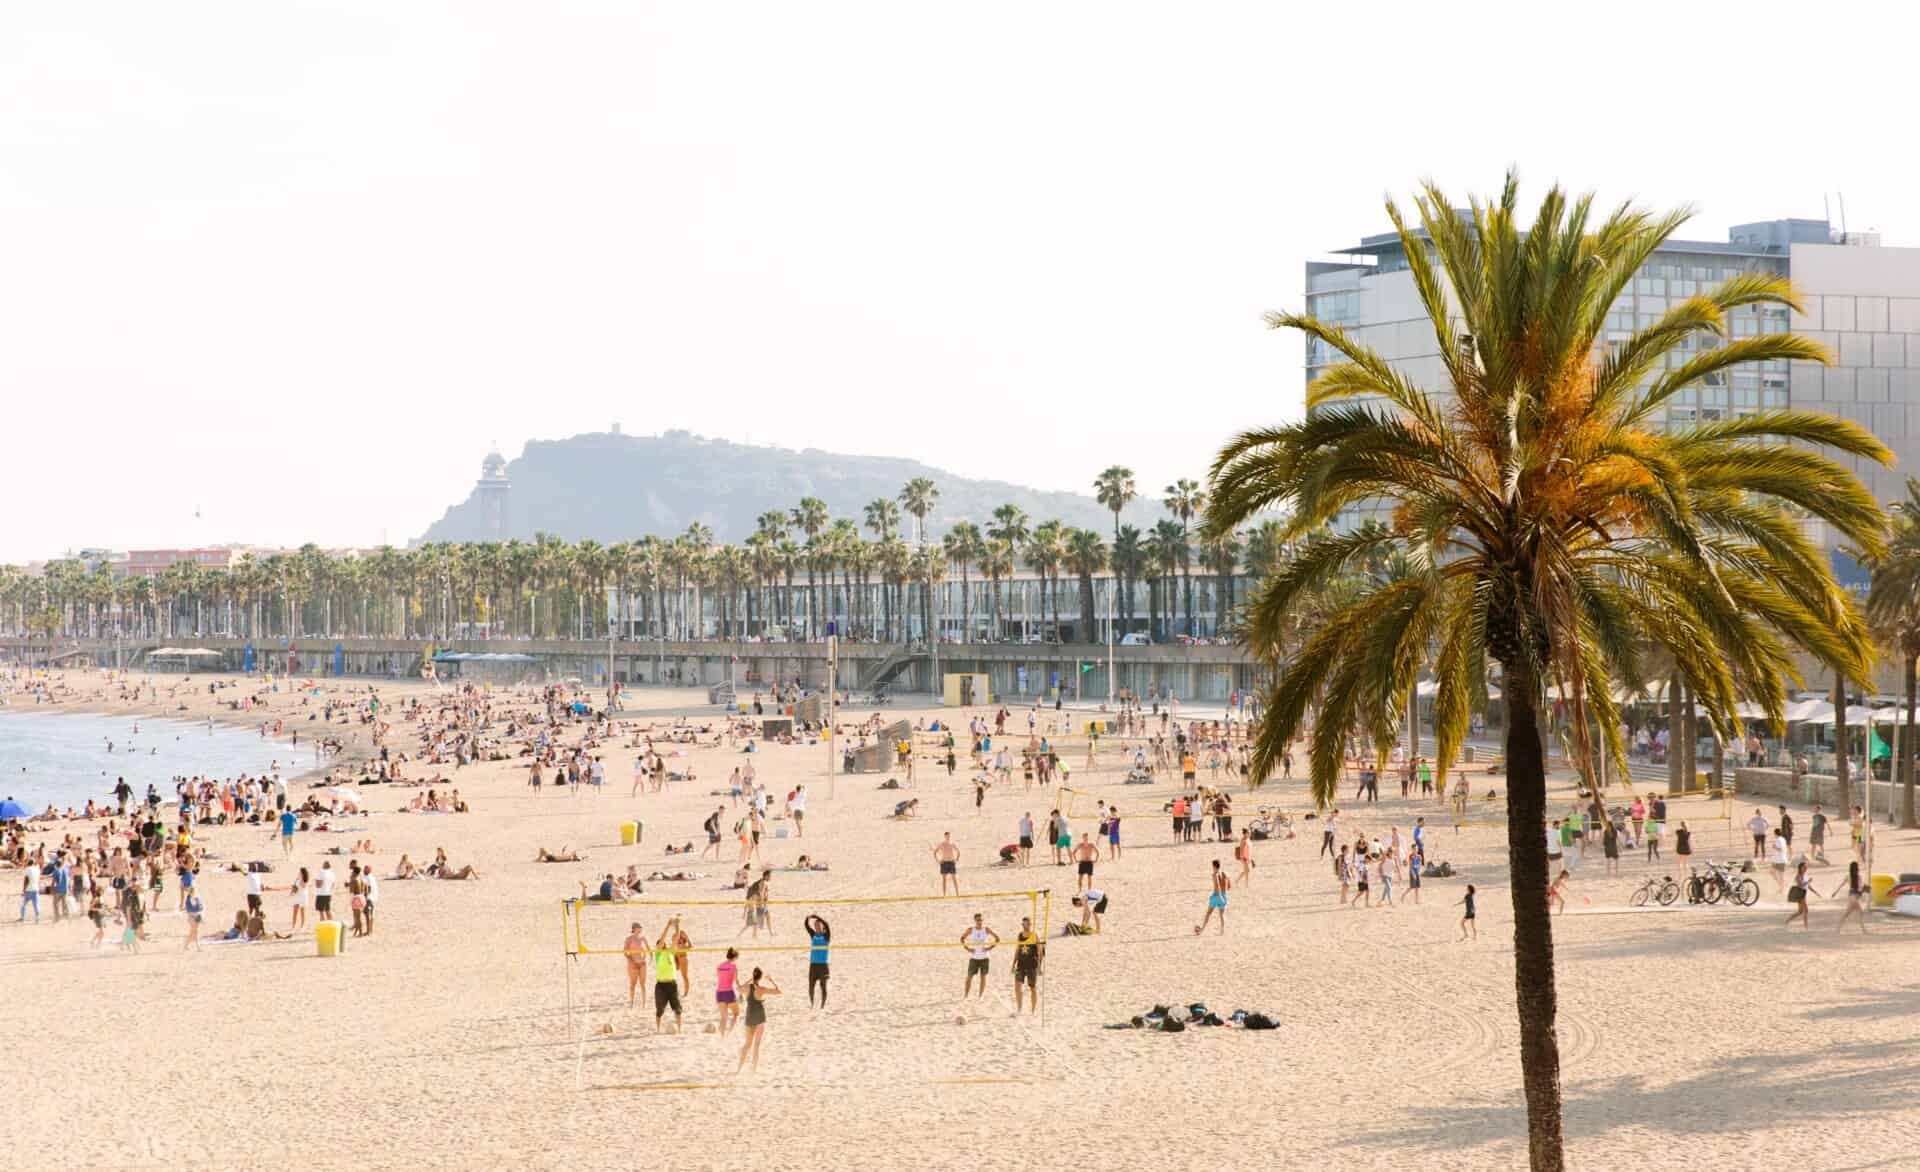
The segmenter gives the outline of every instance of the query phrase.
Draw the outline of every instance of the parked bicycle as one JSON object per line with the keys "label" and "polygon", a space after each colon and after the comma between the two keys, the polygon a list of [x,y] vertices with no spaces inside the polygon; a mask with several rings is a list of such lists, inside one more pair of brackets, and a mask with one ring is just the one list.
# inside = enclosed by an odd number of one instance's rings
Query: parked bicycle
{"label": "parked bicycle", "polygon": [[1634,907],[1643,907],[1651,900],[1662,906],[1671,906],[1681,895],[1681,885],[1669,876],[1657,880],[1650,878],[1629,896],[1629,904]]}
{"label": "parked bicycle", "polygon": [[1687,885],[1686,892],[1690,903],[1717,904],[1722,897],[1739,906],[1750,906],[1758,902],[1760,890],[1756,880],[1736,874],[1734,870],[1740,863],[1715,864],[1707,862],[1704,873],[1696,867],[1691,873]]}

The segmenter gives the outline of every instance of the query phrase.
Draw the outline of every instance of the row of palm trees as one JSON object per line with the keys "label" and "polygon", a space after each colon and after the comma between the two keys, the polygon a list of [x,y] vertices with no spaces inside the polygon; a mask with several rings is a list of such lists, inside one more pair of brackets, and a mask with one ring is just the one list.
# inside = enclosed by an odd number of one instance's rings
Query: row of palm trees
{"label": "row of palm trees", "polygon": [[[538,535],[531,541],[436,543],[339,556],[313,546],[261,556],[245,553],[223,568],[178,561],[153,577],[132,577],[74,559],[56,560],[35,575],[0,566],[0,629],[63,636],[169,637],[189,633],[222,633],[266,640],[310,636],[450,638],[475,635],[598,638],[609,602],[620,630],[650,638],[820,637],[832,620],[842,635],[899,642],[950,629],[947,582],[958,582],[960,639],[1002,639],[1010,616],[1002,591],[1024,568],[1039,584],[1041,629],[1052,639],[1098,640],[1106,615],[1095,582],[1111,578],[1114,634],[1141,629],[1136,603],[1145,595],[1144,632],[1157,641],[1233,629],[1237,575],[1266,575],[1283,554],[1277,520],[1201,535],[1207,499],[1197,482],[1181,478],[1164,491],[1165,518],[1144,532],[1121,517],[1140,494],[1133,471],[1114,465],[1094,480],[1097,497],[1114,515],[1112,538],[1056,520],[1034,521],[1019,505],[1003,504],[986,521],[956,520],[938,540],[927,535],[940,490],[924,477],[866,505],[860,520],[836,518],[816,496],[762,515],[745,542],[720,544],[703,523],[667,540],[653,536],[611,544]],[[1214,586],[1210,624],[1195,610],[1195,566]],[[989,585],[984,625],[976,625],[974,583]]]}

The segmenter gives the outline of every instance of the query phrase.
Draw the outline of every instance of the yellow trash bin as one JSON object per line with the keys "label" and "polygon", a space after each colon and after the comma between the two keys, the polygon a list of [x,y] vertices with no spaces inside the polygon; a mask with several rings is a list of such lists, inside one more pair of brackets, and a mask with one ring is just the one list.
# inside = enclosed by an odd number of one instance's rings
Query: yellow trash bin
{"label": "yellow trash bin", "polygon": [[343,937],[343,925],[338,921],[320,921],[315,924],[315,936],[317,955],[323,957],[333,957],[339,954]]}
{"label": "yellow trash bin", "polygon": [[620,824],[620,841],[622,846],[631,846],[637,843],[639,836],[640,828],[638,822],[628,821]]}
{"label": "yellow trash bin", "polygon": [[1897,877],[1891,874],[1877,873],[1870,876],[1871,898],[1871,905],[1875,907],[1884,907],[1891,906],[1890,892],[1897,882]]}

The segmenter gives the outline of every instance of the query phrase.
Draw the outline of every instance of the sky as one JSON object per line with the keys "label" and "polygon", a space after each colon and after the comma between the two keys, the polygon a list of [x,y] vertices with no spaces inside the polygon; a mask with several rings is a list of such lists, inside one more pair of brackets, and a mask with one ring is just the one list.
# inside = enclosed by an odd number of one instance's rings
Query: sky
{"label": "sky", "polygon": [[1915,159],[1904,143],[1914,18],[1892,5],[1773,6],[1458,4],[790,3],[178,3],[11,5],[0,13],[0,467],[8,488],[0,561],[21,562],[84,547],[406,542],[467,493],[489,448],[592,431],[684,429],[739,441],[916,457],[960,474],[1084,492],[1109,463],[1131,465],[1148,491],[1204,468],[1233,430],[1298,417],[1302,386],[1300,342],[1265,329],[1262,312],[1301,305],[1304,263],[1386,227],[1381,200],[1430,177],[1458,195],[1495,190],[1512,164],[1534,200],[1551,183],[1657,206],[1695,205],[1687,236],[1721,239],[1732,222],[1824,214],[1827,196],[1844,194],[1849,227],[1920,246]]}

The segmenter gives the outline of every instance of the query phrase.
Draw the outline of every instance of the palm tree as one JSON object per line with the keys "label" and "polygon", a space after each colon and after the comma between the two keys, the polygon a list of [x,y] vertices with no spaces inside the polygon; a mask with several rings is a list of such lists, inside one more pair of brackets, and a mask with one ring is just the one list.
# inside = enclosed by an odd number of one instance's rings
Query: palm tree
{"label": "palm tree", "polygon": [[874,562],[882,577],[883,637],[890,642],[907,640],[906,608],[904,594],[912,553],[910,548],[897,534],[889,533],[874,546]]}
{"label": "palm tree", "polygon": [[1866,612],[1878,635],[1897,650],[1902,660],[1905,708],[1893,781],[1902,787],[1901,828],[1916,828],[1914,744],[1916,703],[1916,677],[1920,672],[1920,480],[1907,479],[1907,498],[1891,508],[1894,521],[1891,539],[1884,555],[1872,563],[1872,579],[1866,603]]}
{"label": "palm tree", "polygon": [[887,498],[877,498],[864,507],[865,526],[874,533],[876,539],[883,539],[894,534],[898,527],[901,511],[899,505]]}
{"label": "palm tree", "polygon": [[[1041,594],[1042,623],[1050,623],[1051,639],[1059,643],[1058,603],[1056,591],[1059,567],[1065,556],[1066,527],[1059,520],[1048,520],[1035,526],[1027,541],[1024,553],[1029,565],[1038,575]],[[1051,620],[1046,616],[1051,603]]]}
{"label": "palm tree", "polygon": [[[1174,588],[1179,567],[1190,555],[1185,533],[1180,525],[1171,520],[1157,522],[1147,538],[1144,549],[1152,576],[1150,580],[1150,614],[1157,629],[1153,637],[1158,641],[1169,640],[1172,636],[1177,608]],[[1162,612],[1164,602],[1165,622],[1160,624],[1158,617]]]}
{"label": "palm tree", "polygon": [[820,630],[815,611],[817,584],[827,546],[817,541],[818,535],[827,528],[830,520],[828,508],[824,502],[814,497],[805,497],[790,513],[790,522],[804,533],[807,539],[804,546],[808,575],[807,606],[809,640],[818,638]]}
{"label": "palm tree", "polygon": [[954,523],[942,544],[942,551],[947,562],[958,565],[960,570],[962,602],[961,642],[970,642],[973,637],[971,626],[971,600],[969,566],[986,559],[987,545],[977,525],[968,521]]}
{"label": "palm tree", "polygon": [[1014,546],[1003,539],[988,537],[981,560],[981,567],[990,584],[991,623],[987,639],[996,642],[1004,638],[1004,629],[1002,621],[1002,599],[1001,582],[1003,578],[1010,578],[1014,569]]}
{"label": "palm tree", "polygon": [[1179,519],[1181,532],[1180,565],[1184,588],[1185,633],[1190,637],[1196,634],[1191,575],[1192,542],[1190,536],[1191,520],[1204,511],[1206,499],[1205,493],[1197,482],[1187,479],[1180,479],[1165,489],[1164,506]]}
{"label": "palm tree", "polygon": [[904,510],[916,519],[916,546],[925,547],[925,520],[932,511],[940,495],[939,490],[930,478],[917,477],[908,481],[899,494],[898,500]]}
{"label": "palm tree", "polygon": [[992,523],[986,530],[989,545],[984,567],[991,584],[993,621],[991,637],[996,641],[1002,637],[1000,580],[1012,575],[1015,552],[1025,543],[1031,532],[1030,519],[1027,513],[1011,502],[995,508]]}
{"label": "palm tree", "polygon": [[1133,525],[1122,525],[1117,531],[1110,557],[1110,561],[1118,581],[1119,594],[1118,619],[1123,632],[1130,629],[1135,611],[1134,588],[1148,565],[1141,532]]}
{"label": "palm tree", "polygon": [[1270,506],[1289,505],[1288,535],[1304,534],[1363,501],[1387,505],[1393,529],[1314,542],[1261,587],[1250,608],[1250,643],[1269,644],[1296,596],[1367,556],[1400,550],[1415,572],[1370,583],[1288,660],[1271,688],[1250,764],[1253,777],[1266,778],[1313,704],[1312,791],[1329,801],[1350,729],[1387,744],[1419,670],[1418,647],[1436,640],[1434,723],[1442,771],[1460,748],[1490,657],[1502,666],[1516,991],[1532,1168],[1563,1168],[1552,927],[1548,914],[1542,709],[1550,682],[1565,696],[1584,768],[1598,750],[1625,764],[1613,681],[1639,688],[1641,634],[1673,653],[1722,739],[1737,731],[1737,694],[1779,719],[1794,645],[1863,679],[1874,654],[1862,617],[1788,507],[1823,521],[1871,558],[1884,551],[1884,515],[1851,471],[1819,449],[1885,463],[1891,453],[1867,432],[1847,420],[1781,410],[1663,430],[1664,406],[1676,395],[1751,361],[1825,361],[1825,349],[1802,335],[1729,336],[1729,311],[1754,304],[1797,305],[1784,277],[1750,271],[1678,304],[1618,345],[1602,341],[1611,304],[1686,215],[1652,216],[1626,206],[1593,224],[1590,200],[1549,192],[1525,233],[1517,225],[1515,179],[1465,218],[1431,185],[1417,199],[1420,227],[1411,230],[1389,202],[1413,283],[1430,319],[1445,392],[1425,390],[1339,326],[1296,314],[1271,314],[1270,326],[1297,330],[1342,356],[1309,387],[1304,421],[1240,433],[1221,450],[1212,469],[1210,529],[1223,532]]}
{"label": "palm tree", "polygon": [[1205,537],[1201,543],[1204,567],[1214,576],[1215,590],[1215,634],[1220,635],[1228,629],[1234,604],[1234,576],[1239,565],[1242,549],[1238,535],[1230,530]]}
{"label": "palm tree", "polygon": [[1095,477],[1096,499],[1113,513],[1116,545],[1119,538],[1121,512],[1138,496],[1134,471],[1121,465],[1113,465]]}
{"label": "palm tree", "polygon": [[1085,643],[1093,642],[1097,639],[1095,609],[1094,576],[1107,567],[1107,550],[1098,533],[1092,530],[1075,528],[1067,534],[1065,542],[1065,564],[1079,578],[1080,626],[1076,642]]}

